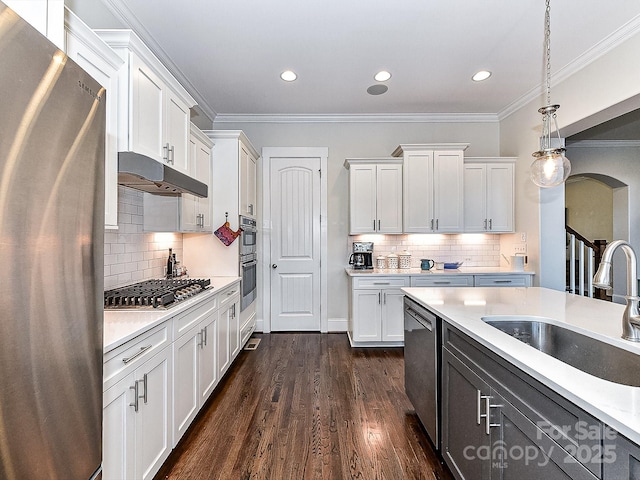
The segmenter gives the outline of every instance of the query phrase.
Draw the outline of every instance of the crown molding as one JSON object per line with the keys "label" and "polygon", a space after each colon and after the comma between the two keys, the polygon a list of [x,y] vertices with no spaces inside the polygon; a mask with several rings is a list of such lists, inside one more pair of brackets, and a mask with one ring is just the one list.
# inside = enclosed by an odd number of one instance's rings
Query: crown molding
{"label": "crown molding", "polygon": [[216,113],[206,100],[195,87],[188,78],[161,47],[151,34],[137,18],[127,5],[125,0],[103,0],[104,4],[122,24],[133,30],[146,46],[160,61],[164,66],[176,79],[189,94],[193,97],[199,108],[212,121],[216,117]]}
{"label": "crown molding", "polygon": [[[597,44],[576,58],[556,73],[551,76],[551,85],[557,85],[584,68],[596,60],[605,55],[626,41],[640,32],[640,15],[638,15],[617,30],[613,32]],[[541,84],[532,89],[497,113],[497,118],[501,121],[531,102],[540,98],[544,92],[544,86]]]}
{"label": "crown molding", "polygon": [[567,141],[566,147],[570,148],[640,148],[640,140],[577,140],[579,141],[571,142]]}
{"label": "crown molding", "polygon": [[274,114],[218,114],[215,119],[215,124],[234,123],[498,123],[498,117],[494,114],[474,114],[427,113],[423,114]]}

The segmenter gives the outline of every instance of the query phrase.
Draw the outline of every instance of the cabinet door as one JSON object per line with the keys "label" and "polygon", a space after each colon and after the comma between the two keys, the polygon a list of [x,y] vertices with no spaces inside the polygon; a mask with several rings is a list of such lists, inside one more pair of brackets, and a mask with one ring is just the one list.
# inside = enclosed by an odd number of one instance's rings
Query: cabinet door
{"label": "cabinet door", "polygon": [[486,172],[487,186],[486,190],[487,194],[487,216],[489,224],[489,232],[512,232],[514,229],[513,221],[514,213],[514,164],[508,164],[488,164]]}
{"label": "cabinet door", "polygon": [[462,232],[464,227],[463,202],[463,187],[464,183],[463,162],[463,151],[445,151],[441,152],[435,151],[434,156],[433,181],[435,233],[451,233]]}
{"label": "cabinet door", "polygon": [[[494,405],[491,409],[491,445],[493,449],[491,453],[492,469],[491,478],[506,480],[596,480],[596,476],[579,463],[556,443],[540,428],[528,419],[517,409],[493,390],[489,402]],[[599,452],[589,450],[585,452],[595,457]]]}
{"label": "cabinet door", "polygon": [[165,130],[164,142],[169,145],[168,160],[169,165],[182,173],[189,174],[188,152],[189,148],[190,128],[190,114],[189,107],[174,95],[167,89],[165,89],[165,99],[166,97],[165,114]]}
{"label": "cabinet door", "polygon": [[605,427],[605,439],[603,449],[604,480],[640,479],[640,447],[627,439],[612,429]]}
{"label": "cabinet door", "polygon": [[128,149],[146,155],[164,163],[165,152],[164,137],[164,85],[151,69],[139,60],[136,55],[132,54],[131,67],[131,95],[129,109],[130,118],[128,123],[131,129]]}
{"label": "cabinet door", "polygon": [[212,232],[211,198],[213,193],[211,186],[211,150],[205,143],[199,142],[196,145],[196,149],[194,161],[194,174],[196,178],[209,186],[209,193],[207,198],[197,198],[197,205],[198,203],[197,213],[201,215],[200,226],[199,231],[208,232]]}
{"label": "cabinet door", "polygon": [[135,401],[133,387],[135,382],[135,378],[132,372],[103,393],[103,449],[102,472],[104,480],[117,480],[134,478],[135,472],[135,414],[134,407],[130,405]]}
{"label": "cabinet door", "polygon": [[465,232],[480,232],[484,233],[488,227],[487,210],[486,200],[487,196],[486,187],[486,165],[482,164],[468,164],[464,166],[464,228]]}
{"label": "cabinet door", "polygon": [[404,232],[409,233],[432,233],[431,222],[433,218],[433,151],[425,151],[418,153],[406,153],[404,159],[404,186],[403,190]]}
{"label": "cabinet door", "polygon": [[402,233],[402,165],[393,164],[391,165],[378,165],[376,175],[376,193],[377,233]]}
{"label": "cabinet door", "polygon": [[442,454],[445,460],[457,478],[466,480],[489,479],[491,473],[490,436],[486,432],[486,422],[483,397],[490,394],[490,388],[482,379],[446,349],[443,349],[442,363]]}
{"label": "cabinet door", "polygon": [[172,448],[171,436],[172,396],[172,371],[171,350],[168,346],[136,370],[135,378],[139,383],[139,390],[141,397],[138,402],[140,406],[136,416],[135,440],[136,446],[136,467],[135,478],[144,480],[152,479],[168,456]]}
{"label": "cabinet door", "polygon": [[399,289],[382,289],[382,306],[381,317],[382,341],[400,342],[404,342],[404,304],[404,293]]}
{"label": "cabinet door", "polygon": [[256,200],[257,196],[256,191],[257,160],[241,142],[240,147],[240,210],[241,214],[246,216],[255,217],[256,213]]}
{"label": "cabinet door", "polygon": [[377,220],[376,213],[376,165],[351,165],[349,175],[350,188],[349,192],[350,202],[350,234],[369,233],[374,233],[378,225],[373,223]]}
{"label": "cabinet door", "polygon": [[173,343],[173,383],[174,387],[173,422],[173,445],[174,447],[183,435],[198,412],[199,405],[198,364],[200,350],[204,340],[202,329],[199,324]]}
{"label": "cabinet door", "polygon": [[229,335],[231,362],[238,355],[241,346],[240,341],[240,297],[238,296],[231,307],[230,312]]}
{"label": "cabinet door", "polygon": [[[185,232],[199,232],[199,198],[193,195],[184,193],[181,197],[180,231]],[[201,144],[197,139],[191,136],[189,142],[189,156],[194,165],[197,163],[198,151]]]}
{"label": "cabinet door", "polygon": [[201,407],[213,391],[217,384],[218,378],[216,364],[216,342],[218,333],[217,328],[218,312],[214,310],[202,324],[204,337],[204,342],[200,352],[199,365],[199,393],[200,399],[199,404]]}
{"label": "cabinet door", "polygon": [[231,311],[234,305],[229,305],[226,307],[220,309],[217,328],[216,344],[217,354],[217,361],[218,379],[221,379],[228,368],[230,364],[230,331]]}
{"label": "cabinet door", "polygon": [[357,342],[380,341],[382,337],[381,326],[381,314],[382,290],[353,290],[352,297],[352,303],[353,341]]}

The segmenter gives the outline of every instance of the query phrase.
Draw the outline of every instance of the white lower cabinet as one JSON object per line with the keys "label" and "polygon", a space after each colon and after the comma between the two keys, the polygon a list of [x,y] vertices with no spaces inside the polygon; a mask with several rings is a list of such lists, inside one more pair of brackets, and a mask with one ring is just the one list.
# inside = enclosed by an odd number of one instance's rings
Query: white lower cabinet
{"label": "white lower cabinet", "polygon": [[174,385],[173,447],[177,444],[188,428],[198,412],[217,384],[216,353],[218,309],[218,296],[211,298],[174,319],[174,334],[176,338],[173,344],[174,368],[173,374]]}
{"label": "white lower cabinet", "polygon": [[232,361],[238,353],[240,349],[240,296],[239,285],[235,285],[219,293],[220,303],[218,326],[217,345],[217,364],[218,374],[220,379],[228,369]]}
{"label": "white lower cabinet", "polygon": [[172,397],[172,361],[171,348],[166,347],[104,392],[103,409],[104,440],[103,451],[103,479],[152,479],[168,456],[172,449],[171,435]]}
{"label": "white lower cabinet", "polygon": [[367,278],[350,277],[351,291],[349,326],[349,336],[353,346],[373,346],[388,342],[402,343],[404,338],[403,297],[402,287],[409,286],[410,282],[409,276],[399,276]]}
{"label": "white lower cabinet", "polygon": [[103,478],[107,480],[152,479],[192,422],[240,351],[240,298],[239,281],[211,296],[105,354],[104,367],[105,389],[103,395]]}

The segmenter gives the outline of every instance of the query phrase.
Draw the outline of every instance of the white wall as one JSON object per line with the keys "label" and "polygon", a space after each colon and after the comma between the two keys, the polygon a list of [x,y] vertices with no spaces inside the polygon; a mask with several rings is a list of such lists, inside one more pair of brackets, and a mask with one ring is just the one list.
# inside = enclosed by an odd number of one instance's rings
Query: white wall
{"label": "white wall", "polygon": [[[547,189],[539,189],[528,180],[532,152],[538,150],[541,124],[541,116],[536,110],[544,104],[542,95],[539,100],[531,102],[500,121],[500,155],[518,157],[516,172],[516,224],[518,231],[526,231],[528,235],[528,250],[530,267],[538,273],[533,281],[538,285],[564,290],[565,263],[564,244],[564,186]],[[640,64],[637,60],[637,53],[640,48],[640,33],[636,33],[598,59],[556,85],[552,82],[552,101],[561,105],[557,115],[563,137],[571,135],[638,108],[640,97]],[[606,162],[602,167],[606,175]]]}
{"label": "white wall", "polygon": [[328,185],[328,267],[329,300],[328,319],[346,319],[348,310],[347,281],[344,269],[348,259],[348,172],[343,166],[344,159],[371,156],[388,156],[401,143],[468,142],[470,146],[465,153],[470,156],[497,156],[499,143],[497,122],[483,123],[331,123],[247,123],[214,122],[214,129],[242,129],[259,152],[264,147],[289,147],[294,146],[317,147],[328,147],[329,151],[327,179]]}

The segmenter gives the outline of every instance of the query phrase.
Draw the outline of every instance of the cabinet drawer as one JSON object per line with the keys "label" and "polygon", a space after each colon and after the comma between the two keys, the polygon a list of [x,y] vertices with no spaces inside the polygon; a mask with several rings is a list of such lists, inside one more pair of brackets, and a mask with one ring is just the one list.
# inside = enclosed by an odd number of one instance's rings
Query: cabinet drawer
{"label": "cabinet drawer", "polygon": [[406,276],[391,276],[389,277],[366,277],[368,278],[356,277],[353,280],[353,289],[378,289],[394,287],[404,287],[410,285],[410,277]]}
{"label": "cabinet drawer", "polygon": [[220,308],[223,309],[227,305],[236,301],[238,296],[240,292],[240,283],[235,284],[226,288],[218,293],[218,300]]}
{"label": "cabinet drawer", "polygon": [[477,287],[526,287],[530,286],[530,275],[476,275],[474,281],[474,285]]}
{"label": "cabinet drawer", "polygon": [[172,322],[168,321],[157,326],[145,333],[127,342],[121,346],[105,355],[103,370],[103,387],[105,390],[114,384],[122,377],[162,349],[171,342],[170,330]]}
{"label": "cabinet drawer", "polygon": [[202,302],[197,304],[186,311],[175,317],[173,323],[174,339],[177,339],[202,320],[204,315],[210,314],[212,312],[218,307],[218,295],[215,295]]}
{"label": "cabinet drawer", "polygon": [[426,275],[423,277],[411,277],[411,287],[444,287],[451,286],[458,287],[467,286],[471,287],[474,286],[473,275],[446,275],[434,274],[432,275]]}

